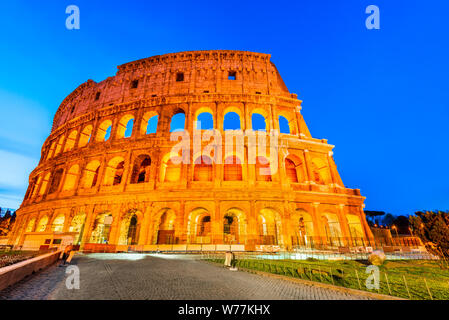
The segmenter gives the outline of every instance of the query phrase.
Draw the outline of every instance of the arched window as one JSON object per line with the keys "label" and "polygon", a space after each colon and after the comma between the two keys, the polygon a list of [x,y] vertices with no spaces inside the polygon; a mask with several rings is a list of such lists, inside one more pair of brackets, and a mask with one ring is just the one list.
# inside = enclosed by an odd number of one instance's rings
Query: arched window
{"label": "arched window", "polygon": [[68,171],[65,178],[65,182],[63,187],[63,191],[68,191],[74,189],[75,187],[79,172],[79,166],[77,165],[73,165]]}
{"label": "arched window", "polygon": [[240,116],[235,112],[229,112],[225,114],[223,124],[223,130],[240,130],[241,128]]}
{"label": "arched window", "polygon": [[330,176],[328,168],[326,164],[323,160],[318,158],[314,158],[311,162],[311,167],[313,176],[312,178],[315,183],[320,184],[325,184],[329,182],[330,180]]}
{"label": "arched window", "polygon": [[84,188],[91,188],[95,186],[96,186],[98,178],[100,166],[100,162],[97,160],[95,160],[88,163],[84,171]]}
{"label": "arched window", "polygon": [[156,133],[157,131],[158,120],[158,116],[157,114],[156,116],[154,112],[149,112],[145,113],[142,119],[141,129],[141,135],[150,134]]}
{"label": "arched window", "polygon": [[296,183],[298,182],[298,178],[296,166],[292,159],[286,158],[285,161],[285,166],[287,179],[292,183]]}
{"label": "arched window", "polygon": [[92,125],[87,125],[83,130],[80,135],[80,137],[78,145],[80,148],[86,146],[90,141],[92,133],[93,128]]}
{"label": "arched window", "polygon": [[170,158],[166,156],[166,158],[163,162],[162,169],[161,167],[162,173],[162,181],[167,182],[176,182],[180,180],[181,174],[181,158],[176,156]]}
{"label": "arched window", "polygon": [[178,112],[172,116],[170,124],[170,132],[174,132],[183,131],[185,128],[185,115],[183,111],[180,111]]}
{"label": "arched window", "polygon": [[211,218],[209,215],[205,215],[207,216],[202,217],[198,230],[197,235],[202,237],[207,236],[210,234],[211,230]]}
{"label": "arched window", "polygon": [[150,177],[151,163],[151,158],[147,155],[140,155],[135,159],[133,169],[131,180],[132,185],[133,184],[138,183],[143,183],[148,182]]}
{"label": "arched window", "polygon": [[56,193],[54,192],[58,191],[61,181],[63,173],[63,169],[61,168],[56,170],[53,176],[52,181],[50,185],[49,194]]}
{"label": "arched window", "polygon": [[93,224],[92,231],[89,243],[107,243],[109,238],[110,231],[111,225],[111,220],[112,216],[111,215],[107,213],[102,213],[104,214],[98,214]]}
{"label": "arched window", "polygon": [[110,138],[112,127],[112,121],[110,120],[106,120],[102,122],[98,129],[96,137],[96,141],[99,142],[106,141]]}
{"label": "arched window", "polygon": [[72,150],[75,146],[77,136],[78,132],[75,130],[73,130],[69,135],[66,142],[64,149],[64,153],[65,152]]}
{"label": "arched window", "polygon": [[259,155],[256,159],[255,170],[256,168],[256,181],[272,181],[271,171],[270,164],[267,158],[260,156]]}
{"label": "arched window", "polygon": [[212,161],[210,157],[206,156],[200,156],[195,160],[194,167],[194,181],[212,181],[213,175],[213,170]]}
{"label": "arched window", "polygon": [[40,219],[36,228],[36,232],[44,232],[46,229],[48,222],[48,216],[45,216]]}
{"label": "arched window", "polygon": [[265,117],[262,115],[257,113],[253,113],[252,116],[252,129],[255,131],[266,131],[266,124]]}
{"label": "arched window", "polygon": [[241,181],[242,179],[242,166],[239,158],[235,156],[229,156],[225,159],[224,166],[224,181]]}
{"label": "arched window", "polygon": [[53,141],[51,144],[50,148],[47,154],[46,160],[50,159],[53,155],[54,150],[56,146],[56,141]]}
{"label": "arched window", "polygon": [[203,112],[197,115],[197,125],[196,129],[199,130],[212,130],[214,126],[212,113],[207,112]]}
{"label": "arched window", "polygon": [[34,227],[36,220],[36,218],[33,218],[28,222],[25,232],[33,232]]}
{"label": "arched window", "polygon": [[120,157],[115,157],[109,161],[108,165],[106,169],[104,181],[104,184],[108,186],[113,185],[118,185],[122,182],[122,178],[124,170],[124,159]]}
{"label": "arched window", "polygon": [[50,173],[48,173],[45,175],[40,188],[39,193],[40,196],[44,195],[45,191],[46,193],[47,186],[49,182],[50,178]]}
{"label": "arched window", "polygon": [[54,156],[56,156],[61,153],[63,144],[64,143],[64,139],[65,139],[64,135],[60,137],[56,146],[56,147],[55,151]]}
{"label": "arched window", "polygon": [[65,217],[63,214],[60,214],[53,220],[52,229],[53,232],[62,232],[64,227]]}
{"label": "arched window", "polygon": [[117,137],[118,139],[123,138],[127,138],[131,137],[133,128],[134,121],[134,117],[131,115],[126,115],[122,117],[118,123],[117,133]]}
{"label": "arched window", "polygon": [[289,122],[285,117],[280,115],[278,118],[279,120],[279,125],[280,133],[289,134],[291,133],[290,129]]}

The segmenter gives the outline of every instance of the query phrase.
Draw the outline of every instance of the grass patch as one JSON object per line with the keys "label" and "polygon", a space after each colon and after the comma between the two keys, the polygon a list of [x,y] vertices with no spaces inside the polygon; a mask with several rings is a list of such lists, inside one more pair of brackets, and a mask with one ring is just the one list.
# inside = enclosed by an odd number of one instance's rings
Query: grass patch
{"label": "grass patch", "polygon": [[[370,274],[366,273],[367,262],[350,260],[340,261],[327,261],[311,259],[305,260],[274,260],[237,257],[237,267],[265,272],[331,284],[339,286],[400,297],[408,299],[421,300],[449,300],[449,271],[440,268],[438,261],[418,260],[387,261],[384,265],[379,267],[379,289],[369,290],[366,285],[366,281]],[[225,259],[219,258],[211,258],[206,260],[223,264]]]}
{"label": "grass patch", "polygon": [[0,268],[4,267],[23,261],[34,257],[40,254],[36,251],[0,251]]}

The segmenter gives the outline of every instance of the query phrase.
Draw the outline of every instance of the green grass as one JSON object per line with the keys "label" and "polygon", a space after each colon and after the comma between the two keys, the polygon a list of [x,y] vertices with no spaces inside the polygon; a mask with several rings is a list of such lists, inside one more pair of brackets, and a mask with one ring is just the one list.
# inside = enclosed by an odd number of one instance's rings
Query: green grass
{"label": "green grass", "polygon": [[[253,270],[261,271],[330,284],[356,289],[416,300],[431,300],[430,293],[433,300],[449,300],[449,271],[441,269],[437,261],[417,260],[386,261],[380,268],[380,289],[368,290],[365,284],[369,274],[366,273],[367,262],[350,260],[342,261],[305,260],[271,260],[237,257],[237,267]],[[223,264],[225,259],[219,257],[207,259],[207,260]]]}

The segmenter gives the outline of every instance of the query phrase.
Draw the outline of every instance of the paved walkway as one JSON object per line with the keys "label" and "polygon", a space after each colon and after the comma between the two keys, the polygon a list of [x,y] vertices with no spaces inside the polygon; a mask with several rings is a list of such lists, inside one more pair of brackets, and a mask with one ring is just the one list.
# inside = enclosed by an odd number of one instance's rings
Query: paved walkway
{"label": "paved walkway", "polygon": [[91,254],[78,256],[72,261],[72,265],[78,265],[80,272],[80,289],[67,290],[66,285],[66,267],[59,267],[55,265],[23,280],[14,286],[0,292],[0,300],[7,299],[171,299],[207,300],[212,299],[246,300],[261,299],[275,300],[346,299],[367,299],[366,297],[345,293],[335,290],[300,284],[287,281],[244,272],[234,272],[218,266],[199,261],[193,260],[191,256],[175,255],[108,254]]}

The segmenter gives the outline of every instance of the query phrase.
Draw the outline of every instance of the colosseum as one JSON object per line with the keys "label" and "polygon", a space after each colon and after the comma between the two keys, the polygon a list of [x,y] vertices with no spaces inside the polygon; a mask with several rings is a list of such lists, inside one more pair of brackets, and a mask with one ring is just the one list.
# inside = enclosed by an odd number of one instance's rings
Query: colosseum
{"label": "colosseum", "polygon": [[301,113],[301,100],[287,89],[269,54],[238,51],[215,50],[183,52],[156,56],[120,65],[116,75],[98,83],[92,80],[83,83],[64,99],[55,115],[51,132],[43,145],[39,164],[29,176],[29,185],[9,239],[9,244],[26,249],[48,248],[68,240],[86,251],[225,250],[288,250],[300,246],[357,246],[373,238],[365,219],[363,198],[358,189],[345,188],[336,167],[331,146],[325,139],[312,138]]}

